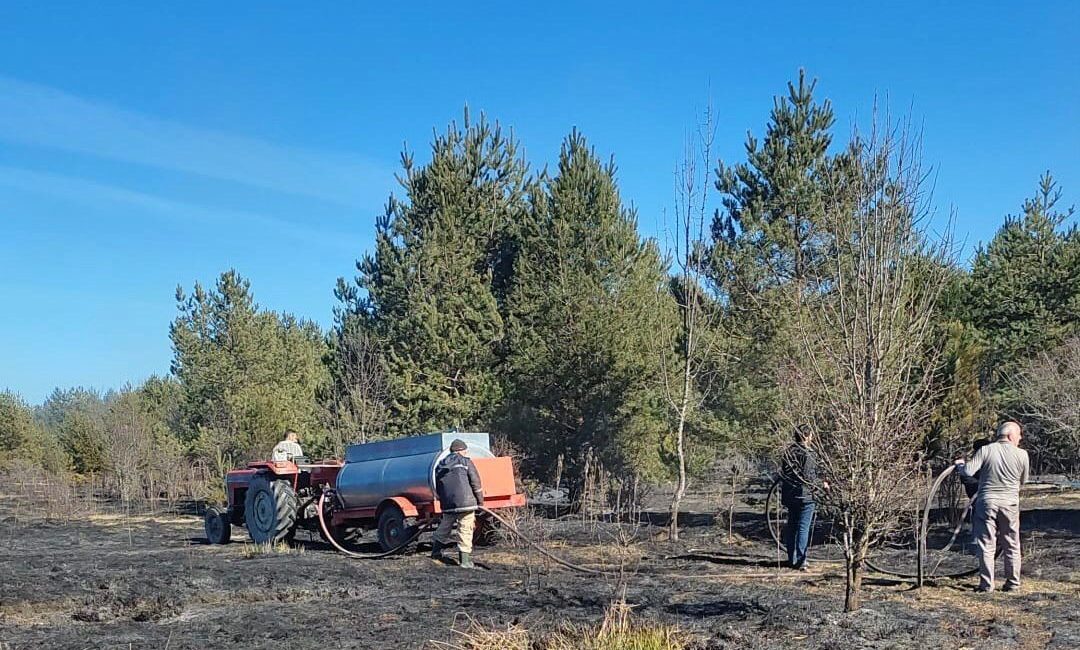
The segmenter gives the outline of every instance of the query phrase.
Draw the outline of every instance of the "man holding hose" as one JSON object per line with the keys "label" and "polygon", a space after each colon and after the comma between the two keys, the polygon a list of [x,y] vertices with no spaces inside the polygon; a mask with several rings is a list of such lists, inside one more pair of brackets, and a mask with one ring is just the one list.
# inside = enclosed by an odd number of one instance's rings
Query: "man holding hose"
{"label": "man holding hose", "polygon": [[980,559],[980,583],[976,591],[991,592],[994,588],[994,563],[999,533],[1004,542],[1005,581],[1003,591],[1014,591],[1020,587],[1021,558],[1019,488],[1029,477],[1029,454],[1018,446],[1022,436],[1022,429],[1016,421],[1007,421],[998,428],[994,442],[981,447],[968,462],[958,458],[956,465],[961,475],[970,477],[979,474],[979,484],[973,522],[974,531]]}
{"label": "man holding hose", "polygon": [[468,455],[466,442],[456,438],[449,447],[450,454],[437,465],[435,472],[437,494],[442,512],[440,523],[433,536],[432,559],[441,559],[443,549],[450,545],[450,539],[453,527],[457,523],[457,544],[460,555],[460,567],[465,568],[474,568],[471,558],[473,536],[477,509],[484,504],[483,492],[478,471]]}

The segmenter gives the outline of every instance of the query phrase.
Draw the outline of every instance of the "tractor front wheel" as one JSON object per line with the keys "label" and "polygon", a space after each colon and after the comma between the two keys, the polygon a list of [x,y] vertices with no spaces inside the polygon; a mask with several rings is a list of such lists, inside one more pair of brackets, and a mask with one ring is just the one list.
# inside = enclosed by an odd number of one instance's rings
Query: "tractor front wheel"
{"label": "tractor front wheel", "polygon": [[245,497],[245,524],[252,541],[258,544],[275,544],[281,542],[290,543],[295,535],[297,521],[298,501],[296,493],[291,484],[284,480],[274,480],[266,475],[257,475],[251,479]]}
{"label": "tractor front wheel", "polygon": [[207,509],[204,518],[204,529],[208,542],[212,544],[225,544],[229,542],[231,537],[231,524],[228,511],[217,507],[212,507]]}

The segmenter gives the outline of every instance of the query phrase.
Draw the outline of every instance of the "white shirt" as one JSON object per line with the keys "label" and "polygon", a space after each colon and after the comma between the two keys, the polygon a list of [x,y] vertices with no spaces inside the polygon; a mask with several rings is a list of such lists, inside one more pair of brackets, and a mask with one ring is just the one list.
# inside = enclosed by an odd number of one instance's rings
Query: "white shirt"
{"label": "white shirt", "polygon": [[276,445],[272,452],[272,461],[290,461],[294,458],[303,456],[303,452],[301,447],[298,442],[287,440],[283,440]]}

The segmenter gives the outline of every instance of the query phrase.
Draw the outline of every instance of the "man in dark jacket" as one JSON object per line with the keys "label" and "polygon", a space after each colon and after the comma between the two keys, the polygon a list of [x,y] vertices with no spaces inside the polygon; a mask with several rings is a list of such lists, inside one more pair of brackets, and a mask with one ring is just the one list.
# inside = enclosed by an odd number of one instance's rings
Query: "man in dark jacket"
{"label": "man in dark jacket", "polygon": [[460,555],[460,567],[473,568],[471,557],[473,535],[477,509],[484,501],[480,477],[474,464],[468,457],[467,445],[459,438],[450,444],[450,454],[438,464],[435,471],[436,489],[442,512],[440,523],[433,536],[432,559],[441,559],[443,549],[449,546],[453,526],[457,523],[457,544]]}
{"label": "man in dark jacket", "polygon": [[788,512],[788,518],[783,537],[788,554],[789,566],[799,570],[807,570],[807,552],[811,535],[811,527],[816,506],[812,487],[818,482],[818,466],[816,454],[811,447],[813,437],[812,432],[797,428],[794,433],[794,443],[785,452],[781,465],[781,499]]}

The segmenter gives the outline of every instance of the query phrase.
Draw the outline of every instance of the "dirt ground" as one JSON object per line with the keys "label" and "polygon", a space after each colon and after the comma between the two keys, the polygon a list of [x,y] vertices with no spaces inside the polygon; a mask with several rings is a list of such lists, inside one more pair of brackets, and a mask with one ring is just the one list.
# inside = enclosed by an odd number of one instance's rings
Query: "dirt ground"
{"label": "dirt ground", "polygon": [[754,508],[740,508],[735,519],[733,540],[711,512],[688,513],[683,539],[675,545],[665,540],[663,527],[524,517],[522,525],[558,555],[589,566],[622,567],[606,576],[583,575],[557,567],[512,542],[476,551],[481,570],[467,571],[431,560],[422,552],[378,561],[351,561],[303,533],[296,551],[258,553],[239,528],[232,544],[207,546],[199,517],[98,515],[76,523],[47,523],[14,511],[10,499],[0,499],[0,650],[39,648],[379,648],[431,648],[432,641],[455,642],[453,630],[472,619],[495,626],[520,623],[538,631],[567,622],[596,622],[613,599],[624,593],[638,620],[672,623],[694,638],[697,648],[1080,648],[1080,493],[1046,490],[1027,493],[1024,500],[1025,582],[1021,594],[973,594],[975,579],[939,580],[919,591],[903,580],[869,577],[862,610],[843,615],[843,572],[833,549],[815,547],[813,572],[802,574],[776,567],[777,552]]}

